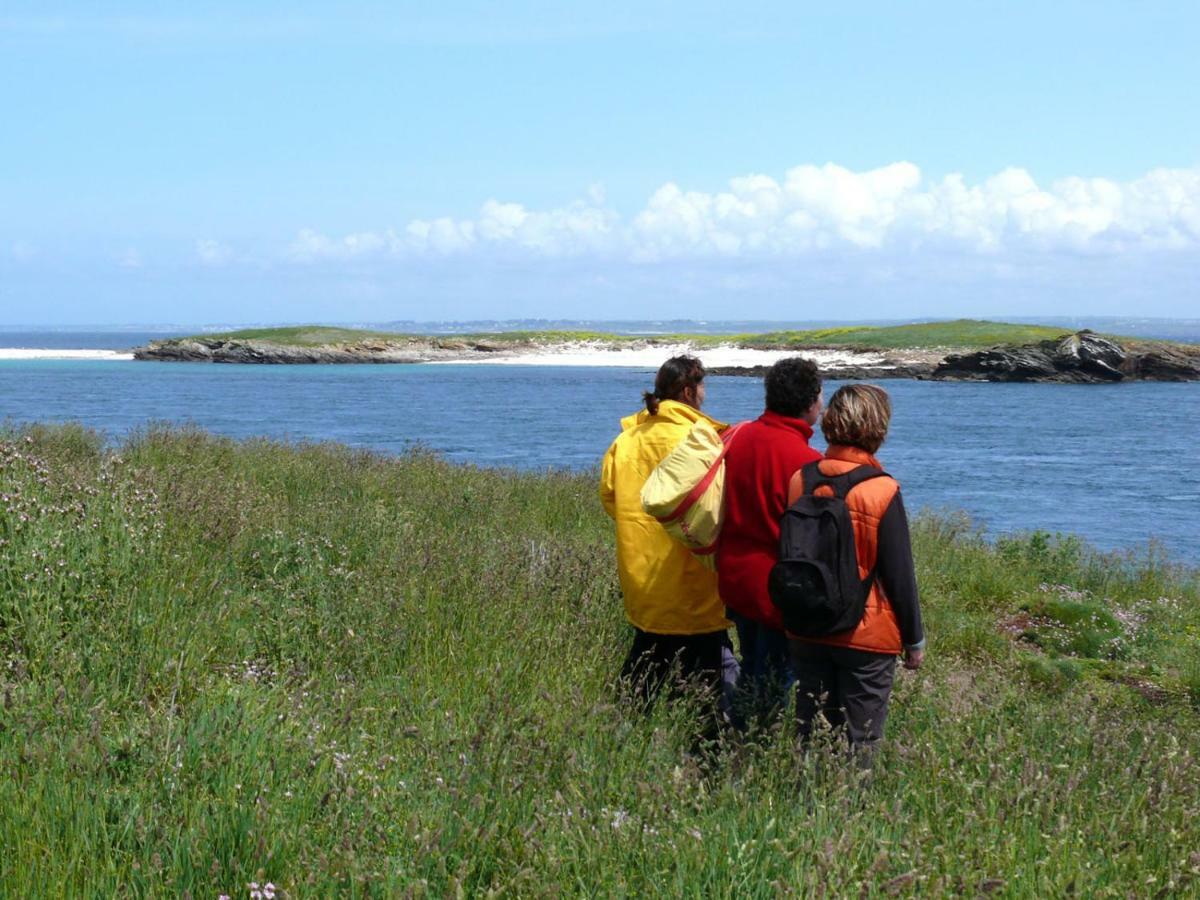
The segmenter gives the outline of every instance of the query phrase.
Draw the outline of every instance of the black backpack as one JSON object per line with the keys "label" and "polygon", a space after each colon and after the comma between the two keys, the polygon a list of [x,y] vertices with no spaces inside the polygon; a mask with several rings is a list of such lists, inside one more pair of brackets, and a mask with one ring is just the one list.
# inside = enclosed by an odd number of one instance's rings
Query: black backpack
{"label": "black backpack", "polygon": [[[839,476],[826,476],[819,471],[818,463],[811,463],[802,469],[804,492],[784,513],[781,519],[779,559],[770,572],[768,584],[769,595],[781,614],[787,632],[804,637],[821,637],[851,629],[861,621],[875,572],[871,571],[865,580],[859,578],[853,526],[845,498],[853,488],[864,481],[886,475],[882,470],[865,464]],[[812,496],[820,485],[827,485],[833,489],[833,496]]]}

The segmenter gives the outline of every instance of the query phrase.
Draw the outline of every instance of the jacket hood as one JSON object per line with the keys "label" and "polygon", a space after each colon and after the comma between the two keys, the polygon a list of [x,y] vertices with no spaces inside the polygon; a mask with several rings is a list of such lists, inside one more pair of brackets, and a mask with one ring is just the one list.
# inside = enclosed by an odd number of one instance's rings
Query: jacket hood
{"label": "jacket hood", "polygon": [[765,410],[757,420],[768,426],[793,429],[798,432],[807,440],[811,439],[814,433],[813,426],[801,418],[786,416],[770,410]]}
{"label": "jacket hood", "polygon": [[644,408],[635,413],[621,419],[622,432],[652,420],[661,421],[676,424],[690,426],[700,421],[706,422],[719,433],[728,428],[728,424],[716,420],[699,410],[680,402],[671,400],[660,401],[658,413],[653,416]]}

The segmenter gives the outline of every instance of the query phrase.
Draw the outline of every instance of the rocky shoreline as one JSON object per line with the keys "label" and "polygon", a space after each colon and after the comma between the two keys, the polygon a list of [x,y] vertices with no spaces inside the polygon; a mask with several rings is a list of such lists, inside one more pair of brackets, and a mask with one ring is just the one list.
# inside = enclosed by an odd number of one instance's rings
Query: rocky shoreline
{"label": "rocky shoreline", "polygon": [[[878,365],[833,366],[822,369],[823,377],[833,380],[909,379],[947,381],[1066,383],[1091,384],[1130,381],[1156,381],[1179,382],[1200,381],[1200,347],[1155,341],[1119,342],[1085,330],[1056,341],[1044,341],[1016,347],[1000,347],[965,353],[949,353],[937,360],[906,357],[886,358]],[[762,376],[768,367],[724,367],[710,370],[710,374]]]}
{"label": "rocky shoreline", "polygon": [[374,340],[318,345],[280,344],[262,340],[205,338],[186,338],[155,341],[133,350],[134,360],[236,364],[410,364],[438,361],[455,361],[478,358],[482,354],[515,352],[515,348],[490,342],[415,338],[408,340]]}
{"label": "rocky shoreline", "polygon": [[995,348],[968,354],[950,355],[935,369],[931,377],[935,379],[1016,382],[1111,383],[1125,381],[1200,381],[1200,347],[1156,341],[1121,342],[1082,330],[1057,341],[1044,341],[1015,348]]}
{"label": "rocky shoreline", "polygon": [[[948,381],[1111,383],[1126,381],[1200,381],[1200,347],[1159,341],[1119,341],[1084,330],[1057,340],[968,352],[920,348],[872,353],[861,348],[852,349],[867,358],[867,362],[830,363],[822,367],[823,376],[833,380],[909,379]],[[369,340],[317,345],[285,344],[249,339],[189,338],[156,341],[134,350],[134,359],[145,360],[242,364],[413,364],[427,362],[479,361],[484,355],[503,360],[557,349],[528,341],[511,342],[432,338]],[[768,366],[715,366],[709,369],[713,375],[763,376]],[[761,349],[775,351],[830,351],[829,347],[774,347]]]}
{"label": "rocky shoreline", "polygon": [[[822,377],[829,380],[869,380],[892,379],[927,380],[931,378],[940,361],[945,357],[941,354],[927,351],[914,351],[903,356],[886,357],[878,363],[821,366]],[[763,377],[770,367],[765,365],[751,367],[729,366],[707,367],[709,375]]]}

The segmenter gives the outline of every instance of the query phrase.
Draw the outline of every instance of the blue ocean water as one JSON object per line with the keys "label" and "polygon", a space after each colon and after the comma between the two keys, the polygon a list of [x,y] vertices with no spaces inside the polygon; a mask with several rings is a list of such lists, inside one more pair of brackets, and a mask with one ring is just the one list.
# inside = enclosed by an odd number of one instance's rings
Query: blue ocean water
{"label": "blue ocean water", "polygon": [[[243,366],[85,360],[0,360],[0,419],[13,423],[79,421],[116,439],[151,422],[190,423],[235,438],[260,435],[296,441],[337,441],[394,454],[419,442],[463,463],[528,469],[593,467],[617,432],[620,417],[635,410],[654,373],[638,369],[474,365],[356,366]],[[894,402],[893,428],[880,460],[901,481],[908,506],[964,511],[991,534],[1038,529],[1076,533],[1102,549],[1139,549],[1155,538],[1178,560],[1200,564],[1200,384],[1018,385],[893,381],[885,384]],[[761,379],[712,376],[705,411],[730,422],[757,415],[762,407]]]}
{"label": "blue ocean water", "polygon": [[76,349],[126,351],[151,341],[180,335],[179,331],[136,329],[113,331],[88,331],[63,329],[49,330],[16,330],[0,328],[0,348]]}

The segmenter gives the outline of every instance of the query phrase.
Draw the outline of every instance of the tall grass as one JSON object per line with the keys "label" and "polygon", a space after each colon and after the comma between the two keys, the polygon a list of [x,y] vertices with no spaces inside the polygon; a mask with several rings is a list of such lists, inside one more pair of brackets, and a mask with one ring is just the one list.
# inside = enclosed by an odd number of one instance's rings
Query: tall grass
{"label": "tall grass", "polygon": [[695,762],[687,710],[661,707],[647,720],[615,704],[611,681],[627,645],[609,530],[588,476],[519,473],[454,466],[425,451],[390,459],[337,446],[231,442],[195,431],[150,429],[115,449],[73,427],[9,432],[0,439],[0,896],[249,896],[249,883],[274,884],[276,896],[825,895],[1169,896],[1195,892],[1200,881],[1199,593],[1196,574],[1151,555],[1098,556],[1076,541],[1036,534],[992,545],[956,518],[922,518],[914,535],[931,644],[926,670],[897,679],[887,746],[868,784],[832,753],[795,754],[788,726],[721,747],[712,766]]}

